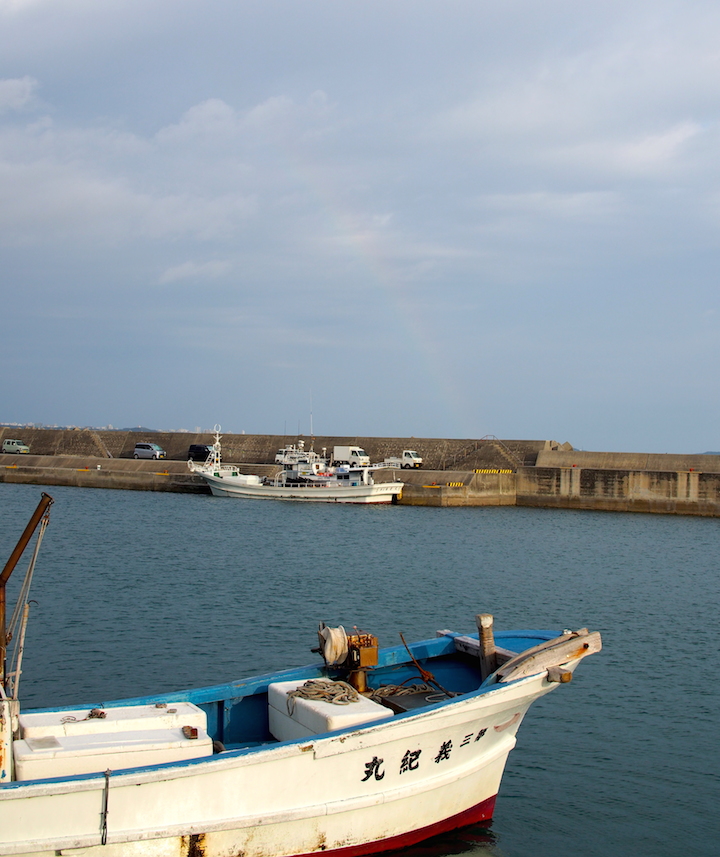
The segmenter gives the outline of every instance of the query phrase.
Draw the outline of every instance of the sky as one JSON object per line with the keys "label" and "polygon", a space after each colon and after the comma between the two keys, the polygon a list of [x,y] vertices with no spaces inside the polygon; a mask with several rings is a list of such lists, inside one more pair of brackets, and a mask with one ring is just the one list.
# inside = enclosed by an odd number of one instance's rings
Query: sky
{"label": "sky", "polygon": [[193,430],[221,425],[224,432],[358,436],[549,439],[592,450],[689,453],[720,449],[720,250],[720,5],[712,2],[507,0],[0,0],[0,422]]}

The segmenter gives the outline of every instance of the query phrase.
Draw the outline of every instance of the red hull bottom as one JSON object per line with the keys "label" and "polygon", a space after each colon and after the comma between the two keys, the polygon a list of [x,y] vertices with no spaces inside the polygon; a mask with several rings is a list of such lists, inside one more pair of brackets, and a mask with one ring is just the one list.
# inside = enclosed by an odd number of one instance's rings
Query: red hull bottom
{"label": "red hull bottom", "polygon": [[[332,857],[360,857],[410,846],[437,835],[469,825],[491,820],[497,796],[493,796],[475,806],[456,815],[430,825],[399,835],[385,839],[359,845],[324,851],[323,855],[332,855]],[[309,854],[297,855],[297,857],[317,857],[317,852]]]}

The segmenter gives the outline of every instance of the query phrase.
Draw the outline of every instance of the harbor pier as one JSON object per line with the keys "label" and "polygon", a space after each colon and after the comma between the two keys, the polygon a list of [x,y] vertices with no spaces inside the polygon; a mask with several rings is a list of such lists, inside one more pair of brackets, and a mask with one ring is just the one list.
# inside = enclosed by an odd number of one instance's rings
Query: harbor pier
{"label": "harbor pier", "polygon": [[[720,455],[686,455],[576,451],[570,444],[544,440],[454,439],[333,437],[304,438],[305,444],[319,452],[345,443],[364,447],[372,461],[380,461],[406,448],[416,449],[423,458],[423,468],[415,470],[382,469],[374,472],[375,481],[402,480],[405,484],[400,504],[434,506],[515,506],[713,516],[720,516]],[[0,454],[0,482],[209,494],[205,481],[187,468],[186,456],[189,444],[212,444],[213,434],[44,429],[2,429],[0,439],[19,437],[30,446],[30,454]],[[279,468],[273,461],[278,449],[299,439],[280,436],[224,434],[222,439],[224,461],[237,463],[241,472],[272,476]],[[132,453],[136,442],[156,442],[167,451],[167,460],[135,460]]]}

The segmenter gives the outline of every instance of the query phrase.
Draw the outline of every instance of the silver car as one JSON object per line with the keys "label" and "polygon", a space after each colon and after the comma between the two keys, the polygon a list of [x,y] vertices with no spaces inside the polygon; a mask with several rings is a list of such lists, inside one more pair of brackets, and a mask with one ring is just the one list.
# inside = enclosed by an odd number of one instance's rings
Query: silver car
{"label": "silver car", "polygon": [[157,444],[153,443],[136,443],[133,457],[136,459],[166,459],[167,455],[165,450]]}

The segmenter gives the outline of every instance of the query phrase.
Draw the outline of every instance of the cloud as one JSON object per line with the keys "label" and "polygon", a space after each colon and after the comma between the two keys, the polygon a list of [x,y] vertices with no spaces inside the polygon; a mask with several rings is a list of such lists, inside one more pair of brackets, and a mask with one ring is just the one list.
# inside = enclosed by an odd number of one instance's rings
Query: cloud
{"label": "cloud", "polygon": [[165,270],[161,275],[158,281],[161,284],[167,284],[184,280],[201,280],[214,279],[225,275],[231,268],[231,263],[228,261],[215,260],[210,262],[200,263],[189,261],[172,267]]}
{"label": "cloud", "polygon": [[[227,181],[202,181],[203,170],[192,170],[185,159],[173,158],[161,142],[109,127],[62,127],[45,116],[24,125],[0,125],[0,243],[28,244],[72,238],[82,243],[90,239],[112,245],[140,238],[193,237],[203,242],[234,235],[255,209],[254,191],[245,191],[243,180]],[[30,85],[6,87],[6,102],[21,103],[32,89]],[[188,174],[201,177],[194,188]],[[209,168],[211,174],[223,169],[217,166]]]}
{"label": "cloud", "polygon": [[[262,206],[277,221],[308,201],[307,177],[298,161],[322,139],[330,109],[324,93],[314,92],[298,103],[287,96],[275,96],[239,111],[221,98],[209,98],[187,109],[177,122],[145,135],[113,127],[110,123],[70,124],[61,117],[36,116],[26,124],[0,124],[0,192],[5,203],[0,207],[1,241],[25,244],[47,240],[99,240],[110,245],[140,237],[164,238],[190,236],[199,241],[220,241],[240,234]],[[37,81],[28,77],[0,84],[0,103],[12,107],[29,106]]]}
{"label": "cloud", "polygon": [[18,110],[26,106],[31,102],[34,91],[37,87],[38,83],[33,77],[25,76],[23,78],[15,79],[0,79],[0,113],[12,110]]}
{"label": "cloud", "polygon": [[614,139],[595,139],[568,146],[560,145],[548,151],[548,161],[554,161],[565,168],[586,169],[596,176],[601,174],[618,176],[656,178],[665,184],[669,177],[686,167],[694,167],[688,156],[693,154],[689,144],[705,132],[698,122],[684,121],[673,125],[656,133],[638,133],[633,137],[626,135],[624,139],[619,135]]}
{"label": "cloud", "polygon": [[214,241],[234,235],[255,207],[252,198],[236,194],[200,196],[192,193],[175,193],[149,188],[141,180],[135,189],[123,175],[108,175],[88,164],[66,164],[56,161],[35,161],[27,164],[0,163],[0,194],[6,201],[0,208],[0,242],[4,244],[35,244],[69,240],[82,246],[90,241],[112,246],[134,241],[188,237],[201,241]]}
{"label": "cloud", "polygon": [[216,149],[231,146],[240,157],[252,150],[257,144],[282,143],[287,140],[315,140],[329,129],[327,125],[333,109],[323,91],[315,91],[300,103],[286,95],[272,96],[253,106],[238,111],[220,98],[210,98],[186,110],[178,122],[170,124],[160,129],[154,137],[160,145],[207,146]]}
{"label": "cloud", "polygon": [[21,12],[26,10],[42,1],[43,0],[0,0],[0,14],[4,14],[11,15],[15,13]]}
{"label": "cloud", "polygon": [[237,124],[237,112],[220,98],[212,98],[188,109],[183,115],[178,123],[167,126],[159,131],[156,136],[158,141],[163,142],[181,140],[207,135],[220,135],[225,136],[228,132],[232,133]]}

